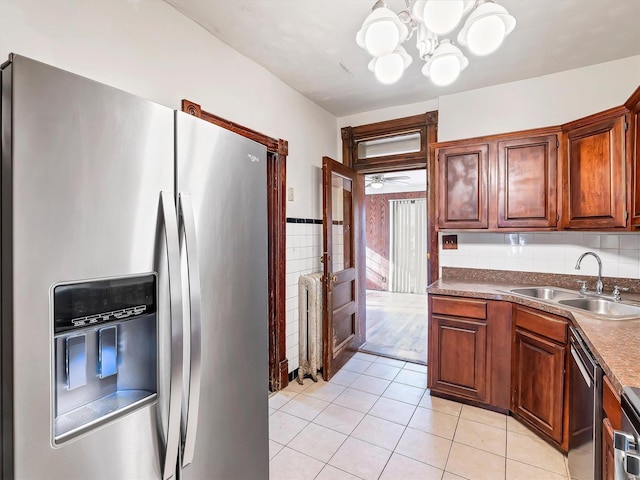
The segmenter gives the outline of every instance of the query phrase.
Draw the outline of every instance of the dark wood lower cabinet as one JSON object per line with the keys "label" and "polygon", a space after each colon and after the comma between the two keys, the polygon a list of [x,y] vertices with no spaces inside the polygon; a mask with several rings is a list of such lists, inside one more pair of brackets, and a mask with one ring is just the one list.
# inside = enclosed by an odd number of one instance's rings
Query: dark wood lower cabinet
{"label": "dark wood lower cabinet", "polygon": [[602,436],[602,480],[615,480],[615,473],[614,436],[614,429],[609,419],[606,417],[603,421]]}
{"label": "dark wood lower cabinet", "polygon": [[466,318],[446,317],[433,315],[430,334],[433,338],[431,355],[437,359],[434,368],[430,370],[431,388],[447,393],[482,402],[486,400],[486,349],[487,325],[485,320]]}
{"label": "dark wood lower cabinet", "polygon": [[565,356],[565,346],[520,328],[516,328],[515,333],[512,386],[513,390],[511,410],[518,417],[534,427],[559,444],[562,444],[563,423]]}
{"label": "dark wood lower cabinet", "polygon": [[509,381],[511,374],[511,333],[512,307],[510,303],[506,302],[467,298],[429,295],[429,350],[428,383],[432,393],[446,395],[476,403],[488,405],[505,413],[509,410],[510,390]]}

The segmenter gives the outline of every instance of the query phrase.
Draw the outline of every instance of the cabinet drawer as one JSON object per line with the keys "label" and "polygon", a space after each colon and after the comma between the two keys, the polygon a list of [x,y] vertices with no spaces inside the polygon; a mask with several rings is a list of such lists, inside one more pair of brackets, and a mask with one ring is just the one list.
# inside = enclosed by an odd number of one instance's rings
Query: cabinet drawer
{"label": "cabinet drawer", "polygon": [[479,319],[486,319],[487,302],[483,300],[477,300],[457,298],[447,297],[432,297],[432,313],[446,315]]}
{"label": "cabinet drawer", "polygon": [[622,415],[620,399],[607,376],[603,376],[603,391],[602,395],[603,409],[606,416],[609,420],[614,429],[621,430],[622,428]]}
{"label": "cabinet drawer", "polygon": [[516,326],[538,334],[563,344],[567,343],[567,333],[568,321],[560,317],[534,310],[526,307],[518,306],[516,309]]}

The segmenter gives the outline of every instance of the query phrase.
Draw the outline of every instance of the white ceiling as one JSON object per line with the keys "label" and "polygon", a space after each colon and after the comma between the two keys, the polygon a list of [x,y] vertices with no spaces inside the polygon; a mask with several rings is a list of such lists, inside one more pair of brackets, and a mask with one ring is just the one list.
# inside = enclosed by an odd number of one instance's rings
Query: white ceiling
{"label": "white ceiling", "polygon": [[[293,88],[338,117],[365,111],[435,99],[439,96],[553,73],[640,54],[640,0],[498,0],[517,20],[516,28],[497,52],[487,57],[475,57],[469,53],[470,65],[450,87],[437,87],[419,73],[423,63],[418,57],[414,37],[403,44],[414,61],[400,81],[390,86],[380,85],[367,68],[369,55],[355,44],[355,35],[375,0],[165,0],[236,50],[262,65]],[[404,0],[387,0],[388,6],[397,12],[406,8]]]}

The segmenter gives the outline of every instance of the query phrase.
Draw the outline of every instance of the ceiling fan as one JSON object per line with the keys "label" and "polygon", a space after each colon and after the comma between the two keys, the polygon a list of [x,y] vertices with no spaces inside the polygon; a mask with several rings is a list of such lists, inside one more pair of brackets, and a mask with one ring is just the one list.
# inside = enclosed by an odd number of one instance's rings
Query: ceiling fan
{"label": "ceiling fan", "polygon": [[399,176],[392,176],[386,177],[381,174],[376,174],[374,175],[368,175],[365,177],[367,182],[365,187],[370,187],[375,189],[379,189],[383,187],[385,183],[404,185],[410,184],[406,180],[410,180],[410,177],[405,175]]}

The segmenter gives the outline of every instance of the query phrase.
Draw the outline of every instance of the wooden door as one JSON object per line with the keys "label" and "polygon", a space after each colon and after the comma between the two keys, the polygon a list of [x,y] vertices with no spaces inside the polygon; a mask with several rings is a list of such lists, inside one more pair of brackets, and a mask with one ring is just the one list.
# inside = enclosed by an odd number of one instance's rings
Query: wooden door
{"label": "wooden door", "polygon": [[448,229],[463,229],[488,228],[488,144],[483,144],[452,147],[444,147],[439,150],[437,159],[438,197],[438,227]]}
{"label": "wooden door", "polygon": [[[483,402],[487,399],[487,366],[486,362],[487,334],[487,321],[482,319],[435,315],[431,313],[430,320],[430,326],[429,373],[428,377],[429,387],[435,391],[447,393]],[[434,304],[430,300],[430,307]]]}
{"label": "wooden door", "polygon": [[557,135],[539,137],[516,139],[498,142],[498,227],[555,227],[557,223],[557,204],[556,200],[557,182]]}
{"label": "wooden door", "polygon": [[564,189],[564,227],[585,229],[625,227],[627,215],[626,206],[625,119],[625,115],[618,116],[567,130],[567,155],[563,181]]}
{"label": "wooden door", "polygon": [[323,285],[323,375],[325,380],[329,380],[351,357],[364,342],[364,320],[361,316],[358,307],[359,295],[356,259],[357,203],[357,176],[355,171],[327,157],[323,157],[323,233],[324,247],[323,262],[324,266]]}
{"label": "wooden door", "polygon": [[516,416],[520,417],[559,444],[562,442],[565,354],[565,347],[561,345],[522,329],[516,327],[515,336],[514,351],[512,410]]}

